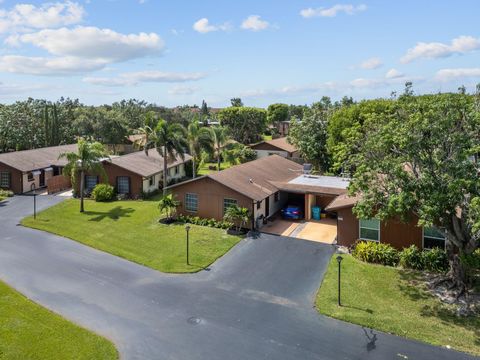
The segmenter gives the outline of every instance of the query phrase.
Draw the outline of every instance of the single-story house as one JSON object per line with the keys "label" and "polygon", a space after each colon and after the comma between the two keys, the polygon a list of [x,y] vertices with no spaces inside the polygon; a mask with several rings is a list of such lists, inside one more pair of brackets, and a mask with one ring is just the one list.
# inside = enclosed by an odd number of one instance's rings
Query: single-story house
{"label": "single-story house", "polygon": [[256,153],[258,158],[260,158],[275,154],[286,158],[293,159],[299,159],[300,155],[298,151],[294,146],[287,142],[287,138],[285,137],[275,139],[261,142],[250,146]]}
{"label": "single-story house", "polygon": [[10,190],[17,194],[25,193],[31,191],[33,187],[38,188],[46,187],[48,180],[62,173],[62,169],[67,163],[66,159],[59,159],[60,154],[68,152],[77,152],[77,144],[72,144],[21,151],[2,153],[0,155],[0,188]]}
{"label": "single-story house", "polygon": [[[121,156],[113,156],[109,159],[103,161],[103,165],[109,184],[115,187],[117,193],[127,195],[132,198],[139,198],[144,194],[148,194],[163,188],[163,157],[158,153],[156,149],[149,149],[147,154],[143,151],[139,151]],[[185,167],[186,163],[192,160],[191,155],[185,154],[183,159],[178,154],[173,161],[169,161],[168,166],[167,181],[172,182],[179,181],[187,176]],[[102,180],[98,175],[85,174],[85,188],[88,193]],[[78,191],[79,181],[77,181],[77,189]]]}
{"label": "single-story house", "polygon": [[359,199],[346,195],[350,180],[343,177],[311,175],[306,167],[278,155],[265,157],[221,171],[168,187],[175,195],[180,204],[177,210],[179,214],[196,216],[221,220],[227,208],[233,204],[249,209],[252,216],[249,227],[260,230],[267,220],[275,221],[276,216],[286,205],[294,204],[303,208],[305,221],[313,221],[312,207],[320,207],[321,212],[330,222],[335,218],[337,225],[337,244],[345,246],[349,246],[359,239],[371,241],[388,242],[399,249],[414,244],[421,248],[429,248],[435,246],[443,246],[444,239],[441,233],[434,229],[423,229],[417,226],[414,218],[409,223],[393,220],[382,222],[372,219],[357,219],[351,210]]}

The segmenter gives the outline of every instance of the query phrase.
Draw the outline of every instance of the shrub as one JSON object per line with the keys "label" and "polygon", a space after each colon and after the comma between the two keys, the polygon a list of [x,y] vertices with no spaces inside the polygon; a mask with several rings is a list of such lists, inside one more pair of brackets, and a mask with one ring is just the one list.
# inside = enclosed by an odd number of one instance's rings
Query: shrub
{"label": "shrub", "polygon": [[0,198],[2,198],[13,197],[14,195],[13,191],[0,189]]}
{"label": "shrub", "polygon": [[201,226],[205,226],[227,230],[233,227],[233,223],[226,221],[218,221],[212,218],[210,219],[204,219],[197,216],[194,217],[192,216],[179,215],[177,218],[177,221],[183,223],[187,223]]}
{"label": "shrub", "polygon": [[110,201],[114,199],[115,193],[114,187],[108,184],[97,184],[92,191],[91,195],[93,199],[97,202],[105,202]]}
{"label": "shrub", "polygon": [[422,251],[422,255],[424,267],[424,271],[425,270],[436,272],[446,272],[449,267],[448,258],[446,253],[443,249],[435,248],[430,250],[426,250]]}
{"label": "shrub", "polygon": [[390,266],[397,266],[399,259],[399,255],[397,250],[388,244],[380,243],[369,241],[360,241],[356,243],[356,244],[351,254],[356,258],[363,261],[371,263],[375,263]]}
{"label": "shrub", "polygon": [[426,270],[436,272],[443,272],[447,271],[449,266],[448,262],[448,258],[446,253],[443,249],[435,248],[428,250],[421,250],[414,245],[411,245],[410,247],[403,249],[400,253],[400,264],[402,267],[417,270]]}
{"label": "shrub", "polygon": [[409,247],[403,249],[400,253],[400,265],[405,268],[420,270],[424,270],[424,259],[422,255],[422,251],[415,246],[414,244]]}

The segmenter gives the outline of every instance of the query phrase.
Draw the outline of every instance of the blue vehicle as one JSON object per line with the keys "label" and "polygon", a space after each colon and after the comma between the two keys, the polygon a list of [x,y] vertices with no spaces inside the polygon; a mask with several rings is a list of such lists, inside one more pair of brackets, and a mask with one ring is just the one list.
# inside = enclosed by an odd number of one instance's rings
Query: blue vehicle
{"label": "blue vehicle", "polygon": [[298,220],[303,219],[303,213],[301,207],[296,205],[288,205],[283,209],[281,211],[282,217],[285,219]]}

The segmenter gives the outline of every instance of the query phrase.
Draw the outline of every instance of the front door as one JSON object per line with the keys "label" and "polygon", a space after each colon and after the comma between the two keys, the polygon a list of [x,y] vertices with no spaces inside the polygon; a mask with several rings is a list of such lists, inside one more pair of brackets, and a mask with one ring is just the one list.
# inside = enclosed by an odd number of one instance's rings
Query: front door
{"label": "front door", "polygon": [[269,197],[268,196],[265,200],[265,218],[268,218],[269,217],[270,205]]}
{"label": "front door", "polygon": [[43,170],[41,170],[39,177],[39,187],[44,187],[45,185],[45,171]]}

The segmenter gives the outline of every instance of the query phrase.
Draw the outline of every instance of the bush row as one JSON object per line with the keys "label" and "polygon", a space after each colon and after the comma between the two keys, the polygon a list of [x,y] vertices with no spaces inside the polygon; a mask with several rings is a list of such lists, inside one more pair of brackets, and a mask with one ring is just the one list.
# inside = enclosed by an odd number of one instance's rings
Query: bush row
{"label": "bush row", "polygon": [[13,197],[14,195],[13,191],[0,189],[0,198],[2,198]]}
{"label": "bush row", "polygon": [[177,217],[177,221],[183,223],[187,223],[196,225],[205,226],[227,230],[231,228],[234,224],[230,222],[226,221],[218,221],[214,219],[209,219],[201,218],[197,216],[190,216],[180,215]]}
{"label": "bush row", "polygon": [[420,250],[414,245],[399,251],[388,244],[383,243],[359,241],[355,245],[352,251],[352,255],[358,259],[367,262],[380,264],[388,266],[395,266],[399,265],[403,267],[418,270],[425,270],[435,272],[444,272],[448,270],[448,260],[446,252],[442,249],[436,248],[429,250]]}

